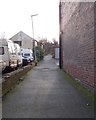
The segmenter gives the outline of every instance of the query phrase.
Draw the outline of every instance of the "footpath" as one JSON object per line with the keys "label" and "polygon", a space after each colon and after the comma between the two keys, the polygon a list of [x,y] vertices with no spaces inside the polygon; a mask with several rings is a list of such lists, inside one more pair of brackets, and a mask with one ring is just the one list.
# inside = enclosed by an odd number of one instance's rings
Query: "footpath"
{"label": "footpath", "polygon": [[18,84],[14,89],[7,94],[2,103],[2,117],[5,118],[94,118],[94,111],[90,106],[86,106],[89,101],[77,90],[70,84],[64,78],[63,74],[59,68],[56,64],[54,60],[51,55],[47,55],[49,56],[45,56],[44,60],[41,62],[29,72],[23,80],[23,81]]}

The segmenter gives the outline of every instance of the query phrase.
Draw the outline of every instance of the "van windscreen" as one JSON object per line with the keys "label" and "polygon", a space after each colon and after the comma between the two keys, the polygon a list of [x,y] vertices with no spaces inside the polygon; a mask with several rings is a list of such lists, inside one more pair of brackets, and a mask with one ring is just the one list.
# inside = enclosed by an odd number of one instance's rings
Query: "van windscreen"
{"label": "van windscreen", "polygon": [[30,54],[29,53],[25,53],[24,56],[30,56]]}

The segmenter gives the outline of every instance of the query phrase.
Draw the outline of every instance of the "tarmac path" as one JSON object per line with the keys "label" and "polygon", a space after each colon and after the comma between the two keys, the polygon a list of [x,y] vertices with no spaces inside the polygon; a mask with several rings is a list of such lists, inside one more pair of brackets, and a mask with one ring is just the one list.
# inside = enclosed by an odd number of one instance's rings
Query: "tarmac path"
{"label": "tarmac path", "polygon": [[94,110],[92,110],[92,108],[86,105],[88,103],[88,99],[87,99],[78,91],[71,85],[67,82],[69,81],[64,80],[62,73],[58,67],[53,60],[51,55],[48,55],[47,57],[46,55],[43,61],[39,63],[39,65],[33,68],[26,76],[22,82],[21,82],[9,93],[7,95],[3,101],[2,108],[2,112],[3,118],[93,118],[94,116]]}

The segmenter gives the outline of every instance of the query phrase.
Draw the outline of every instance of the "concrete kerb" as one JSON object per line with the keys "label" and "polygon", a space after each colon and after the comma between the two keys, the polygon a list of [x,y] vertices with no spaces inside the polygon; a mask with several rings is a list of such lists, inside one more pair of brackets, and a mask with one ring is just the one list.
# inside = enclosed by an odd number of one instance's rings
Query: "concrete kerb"
{"label": "concrete kerb", "polygon": [[10,90],[14,88],[16,84],[17,84],[24,79],[24,77],[34,66],[35,68],[35,64],[31,64],[33,65],[29,65],[24,67],[20,69],[7,74],[3,79],[2,77],[2,84],[1,82],[2,86],[2,96],[1,94],[2,97],[6,95]]}

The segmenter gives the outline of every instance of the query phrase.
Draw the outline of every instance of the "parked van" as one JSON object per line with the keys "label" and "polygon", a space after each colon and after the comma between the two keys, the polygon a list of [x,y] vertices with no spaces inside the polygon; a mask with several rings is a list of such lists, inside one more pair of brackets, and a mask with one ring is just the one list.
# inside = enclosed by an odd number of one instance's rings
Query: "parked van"
{"label": "parked van", "polygon": [[16,52],[14,44],[11,40],[4,39],[0,39],[0,66],[3,71],[5,68],[16,68],[17,66],[17,59]]}
{"label": "parked van", "polygon": [[21,48],[22,57],[23,63],[23,65],[27,65],[29,63],[34,61],[33,55],[33,51],[30,49],[25,49]]}
{"label": "parked van", "polygon": [[5,66],[9,66],[9,60],[8,47],[8,42],[4,39],[0,39],[0,72],[1,72],[7,67]]}
{"label": "parked van", "polygon": [[16,52],[17,60],[17,67],[23,66],[22,65],[22,57],[21,50],[20,46],[16,43],[14,43],[15,48]]}
{"label": "parked van", "polygon": [[6,68],[6,64],[8,64],[4,61],[3,61],[4,49],[5,48],[1,46],[1,42],[0,45],[0,73]]}

